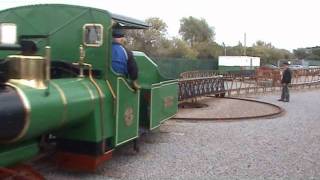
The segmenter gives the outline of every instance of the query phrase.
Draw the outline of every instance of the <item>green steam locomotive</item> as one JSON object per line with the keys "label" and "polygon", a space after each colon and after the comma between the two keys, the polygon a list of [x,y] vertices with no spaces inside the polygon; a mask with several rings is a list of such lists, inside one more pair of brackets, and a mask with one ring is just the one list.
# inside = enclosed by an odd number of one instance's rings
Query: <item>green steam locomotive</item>
{"label": "green steam locomotive", "polygon": [[[0,11],[0,167],[8,167],[33,158],[41,152],[45,144],[54,144],[56,161],[63,167],[81,170],[93,170],[101,163],[110,158],[114,149],[121,145],[139,138],[139,129],[155,130],[162,123],[176,114],[178,106],[178,80],[164,78],[160,73],[158,66],[144,52],[133,52],[139,69],[138,78],[140,89],[136,90],[131,87],[131,81],[125,76],[115,73],[111,67],[111,54],[112,30],[115,26],[125,29],[146,29],[148,25],[138,20],[110,13],[104,10],[70,5],[50,4],[46,5],[36,5],[19,7]],[[31,45],[36,45],[37,52],[25,52],[25,48]]]}

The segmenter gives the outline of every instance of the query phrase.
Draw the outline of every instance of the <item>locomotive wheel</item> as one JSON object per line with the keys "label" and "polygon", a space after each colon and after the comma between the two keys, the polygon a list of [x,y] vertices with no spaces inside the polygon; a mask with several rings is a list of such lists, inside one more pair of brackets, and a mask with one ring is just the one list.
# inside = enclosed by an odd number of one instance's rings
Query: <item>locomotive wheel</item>
{"label": "locomotive wheel", "polygon": [[215,96],[217,99],[220,95],[219,94],[215,94]]}

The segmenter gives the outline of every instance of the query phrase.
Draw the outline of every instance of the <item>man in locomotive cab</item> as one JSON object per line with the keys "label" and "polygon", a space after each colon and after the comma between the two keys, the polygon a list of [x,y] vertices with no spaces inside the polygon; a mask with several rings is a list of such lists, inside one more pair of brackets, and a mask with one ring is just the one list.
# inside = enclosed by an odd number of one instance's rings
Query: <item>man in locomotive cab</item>
{"label": "man in locomotive cab", "polygon": [[123,29],[113,29],[112,36],[113,36],[112,49],[112,68],[115,72],[130,78],[132,81],[132,86],[135,90],[139,89],[139,86],[136,81],[138,77],[138,68],[133,55],[132,51],[127,50],[124,46],[125,38]]}

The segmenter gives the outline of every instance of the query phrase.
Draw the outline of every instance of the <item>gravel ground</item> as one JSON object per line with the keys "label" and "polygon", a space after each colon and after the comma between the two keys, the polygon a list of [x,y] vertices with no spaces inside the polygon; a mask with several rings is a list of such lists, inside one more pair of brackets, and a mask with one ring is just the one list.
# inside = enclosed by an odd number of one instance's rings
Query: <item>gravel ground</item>
{"label": "gravel ground", "polygon": [[280,105],[286,110],[286,115],[272,119],[261,119],[246,121],[222,122],[209,122],[179,121],[171,120],[166,122],[159,131],[143,136],[140,140],[140,152],[136,155],[131,148],[131,143],[118,149],[115,153],[113,159],[103,164],[101,168],[94,174],[68,172],[52,168],[46,169],[41,172],[48,179],[111,179],[208,179],[301,179],[320,179],[320,116],[319,112],[320,98],[320,89],[315,90],[291,92],[291,103],[277,102],[278,94],[261,96],[256,99]]}
{"label": "gravel ground", "polygon": [[273,106],[266,104],[256,102],[246,101],[238,99],[218,98],[207,97],[200,100],[199,99],[199,103],[203,104],[208,105],[208,107],[198,108],[181,108],[175,117],[176,118],[195,118],[193,119],[202,118],[213,118],[217,119],[222,118],[249,117],[266,115],[274,113],[279,111],[279,109]]}

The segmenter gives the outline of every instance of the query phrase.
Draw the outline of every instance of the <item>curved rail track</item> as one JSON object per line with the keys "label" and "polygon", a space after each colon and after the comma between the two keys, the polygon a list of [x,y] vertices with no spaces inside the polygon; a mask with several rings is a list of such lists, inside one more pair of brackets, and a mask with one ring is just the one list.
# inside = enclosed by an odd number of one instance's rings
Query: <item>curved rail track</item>
{"label": "curved rail track", "polygon": [[[263,118],[272,117],[276,117],[280,116],[285,112],[284,109],[279,106],[266,102],[256,100],[240,98],[231,97],[227,97],[224,99],[231,99],[245,101],[256,103],[259,103],[268,106],[273,107],[271,108],[276,109],[270,113],[257,114],[248,116],[229,117],[216,117],[218,118],[212,117],[208,117],[208,115],[206,115],[206,117],[175,117],[172,119],[181,120],[187,120],[206,121],[226,121],[233,120],[231,121],[238,120],[245,120]],[[214,96],[207,96],[210,97],[216,97]]]}

